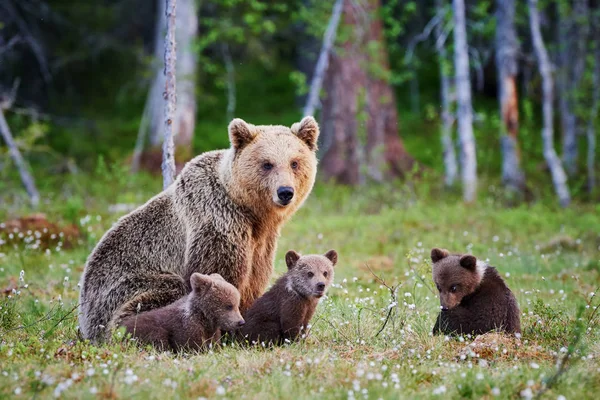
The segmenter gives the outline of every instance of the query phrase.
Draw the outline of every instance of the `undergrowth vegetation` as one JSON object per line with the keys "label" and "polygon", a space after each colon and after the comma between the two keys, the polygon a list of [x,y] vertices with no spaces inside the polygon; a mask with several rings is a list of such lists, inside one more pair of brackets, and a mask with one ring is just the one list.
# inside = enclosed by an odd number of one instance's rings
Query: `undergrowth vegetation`
{"label": "undergrowth vegetation", "polygon": [[[275,264],[277,277],[285,270],[283,255],[291,248],[303,253],[321,253],[333,247],[340,253],[334,285],[320,305],[305,340],[275,349],[255,348],[247,349],[229,344],[202,354],[161,354],[117,335],[113,344],[98,346],[77,339],[78,282],[87,256],[102,235],[121,214],[144,202],[160,188],[160,180],[145,175],[131,176],[101,164],[92,175],[80,175],[61,182],[50,177],[45,181],[43,215],[33,215],[14,189],[1,194],[0,237],[0,397],[145,398],[364,398],[531,398],[539,394],[548,398],[589,398],[600,389],[600,344],[597,290],[600,285],[600,215],[596,205],[582,204],[558,212],[553,203],[539,202],[507,209],[503,195],[492,185],[481,191],[478,205],[463,206],[457,194],[440,189],[425,177],[416,184],[399,183],[355,189],[319,184],[303,208],[283,230]],[[496,266],[517,297],[522,311],[522,336],[520,340],[493,333],[476,338],[432,336],[430,332],[440,305],[431,280],[430,249],[438,245],[459,252],[470,252]]]}

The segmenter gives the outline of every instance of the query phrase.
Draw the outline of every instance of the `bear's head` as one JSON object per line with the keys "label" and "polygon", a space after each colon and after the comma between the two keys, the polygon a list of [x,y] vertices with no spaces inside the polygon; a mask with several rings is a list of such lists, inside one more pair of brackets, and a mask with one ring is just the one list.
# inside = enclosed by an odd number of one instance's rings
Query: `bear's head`
{"label": "bear's head", "polygon": [[482,281],[485,272],[486,264],[477,260],[474,256],[470,255],[451,254],[445,249],[434,248],[431,252],[431,259],[433,263],[432,273],[434,282],[439,292],[441,309],[444,310],[449,310],[459,305],[464,297],[473,293]]}
{"label": "bear's head", "polygon": [[222,171],[227,176],[228,188],[235,200],[254,210],[260,210],[262,215],[266,215],[263,210],[275,211],[279,215],[291,215],[304,201],[312,189],[316,177],[317,165],[316,151],[319,128],[317,123],[313,117],[305,117],[298,123],[293,124],[290,128],[282,126],[256,126],[236,118],[228,125],[231,147],[222,165]]}
{"label": "bear's head", "polygon": [[308,255],[302,256],[293,250],[289,250],[286,255],[285,258],[288,269],[286,286],[287,290],[294,291],[305,297],[314,297],[319,298],[323,296],[332,282],[334,277],[334,267],[337,262],[338,256],[335,250],[331,250],[323,255]]}
{"label": "bear's head", "polygon": [[210,275],[206,275],[198,273],[193,273],[190,278],[192,290],[187,304],[188,312],[191,316],[198,315],[204,315],[210,322],[215,324],[219,328],[226,331],[232,331],[242,326],[245,322],[241,315],[239,308],[240,302],[240,293],[233,285],[229,283],[220,275],[215,273]]}

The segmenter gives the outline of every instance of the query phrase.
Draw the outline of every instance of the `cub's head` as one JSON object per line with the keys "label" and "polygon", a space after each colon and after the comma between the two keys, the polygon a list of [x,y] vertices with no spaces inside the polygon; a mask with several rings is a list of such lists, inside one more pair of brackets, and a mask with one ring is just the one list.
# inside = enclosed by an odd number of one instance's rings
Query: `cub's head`
{"label": "cub's head", "polygon": [[323,255],[310,255],[302,256],[293,250],[289,250],[285,257],[288,270],[286,288],[291,291],[294,291],[305,297],[314,297],[319,298],[323,296],[333,280],[334,274],[334,266],[336,265],[338,256],[335,250],[331,250]]}
{"label": "cub's head", "polygon": [[478,260],[473,255],[457,255],[451,254],[445,249],[434,248],[431,252],[431,259],[433,263],[432,273],[434,282],[439,292],[441,308],[443,310],[449,310],[459,305],[464,297],[474,292],[480,284],[485,272],[486,265]]}
{"label": "cub's head", "polygon": [[229,189],[237,200],[252,208],[268,209],[284,215],[291,215],[304,201],[312,189],[315,179],[317,167],[316,151],[319,132],[318,124],[313,117],[305,117],[298,123],[293,124],[290,128],[282,126],[256,126],[235,118],[229,125],[229,135],[231,147],[222,165],[231,183]]}
{"label": "cub's head", "polygon": [[210,320],[214,322],[221,330],[231,331],[237,329],[242,326],[245,322],[240,313],[239,307],[240,301],[240,293],[235,287],[226,281],[218,274],[205,275],[198,273],[193,273],[190,278],[192,292],[189,297],[188,310],[191,316],[203,314]]}

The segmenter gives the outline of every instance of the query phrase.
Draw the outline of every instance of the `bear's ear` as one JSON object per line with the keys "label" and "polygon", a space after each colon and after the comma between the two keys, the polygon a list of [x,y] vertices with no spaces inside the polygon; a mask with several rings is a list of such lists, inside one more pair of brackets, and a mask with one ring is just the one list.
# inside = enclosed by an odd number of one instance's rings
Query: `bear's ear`
{"label": "bear's ear", "polygon": [[234,149],[238,150],[242,148],[249,143],[255,138],[256,134],[253,129],[253,126],[252,126],[241,119],[237,118],[231,121],[228,128],[230,142]]}
{"label": "bear's ear", "polygon": [[288,269],[289,270],[293,268],[300,257],[300,254],[299,254],[293,250],[289,250],[286,254],[285,258]]}
{"label": "bear's ear", "polygon": [[224,281],[225,280],[220,274],[216,273],[213,273],[209,275],[212,279],[216,280],[220,280]]}
{"label": "bear's ear", "polygon": [[323,255],[327,258],[332,262],[333,266],[335,266],[338,260],[338,255],[336,251],[334,250],[329,250],[328,252]]}
{"label": "bear's ear", "polygon": [[477,258],[471,255],[463,255],[460,259],[460,265],[464,268],[473,271],[475,271],[477,263]]}
{"label": "bear's ear", "polygon": [[292,132],[305,143],[309,148],[313,152],[317,150],[317,142],[319,134],[319,128],[318,124],[315,119],[311,116],[306,116],[298,123],[293,124],[291,128]]}
{"label": "bear's ear", "polygon": [[437,248],[433,248],[431,251],[431,261],[435,263],[440,260],[447,257],[449,254],[448,250]]}
{"label": "bear's ear", "polygon": [[208,275],[197,273],[193,273],[190,278],[191,287],[193,291],[200,293],[198,294],[203,294],[211,288],[213,284],[213,279]]}

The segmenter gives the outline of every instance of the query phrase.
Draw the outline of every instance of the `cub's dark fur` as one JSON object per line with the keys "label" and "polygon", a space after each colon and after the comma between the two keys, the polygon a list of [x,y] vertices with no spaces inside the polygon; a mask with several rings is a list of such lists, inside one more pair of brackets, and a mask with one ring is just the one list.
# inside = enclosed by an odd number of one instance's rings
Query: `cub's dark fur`
{"label": "cub's dark fur", "polygon": [[481,334],[492,331],[503,331],[509,333],[520,333],[520,313],[517,301],[513,294],[498,273],[496,269],[478,260],[473,255],[452,255],[446,250],[435,248],[431,251],[431,258],[433,262],[433,279],[440,293],[441,310],[433,329],[433,334]]}
{"label": "cub's dark fur", "polygon": [[190,278],[192,292],[167,306],[127,317],[121,323],[132,336],[142,343],[153,344],[158,350],[170,350],[176,352],[182,350],[201,350],[211,343],[218,343],[221,337],[221,331],[235,330],[245,323],[239,311],[240,295],[237,289],[226,281],[218,274],[205,275],[194,272]]}
{"label": "cub's dark fur", "polygon": [[316,309],[320,297],[322,297],[333,280],[334,272],[334,267],[337,262],[337,254],[334,250],[330,250],[324,255],[311,255],[301,256],[294,251],[289,251],[286,255],[286,263],[288,267],[288,272],[278,279],[274,285],[250,307],[244,315],[246,323],[237,334],[250,343],[283,344],[285,340],[294,341],[299,337],[303,329],[306,329]]}

